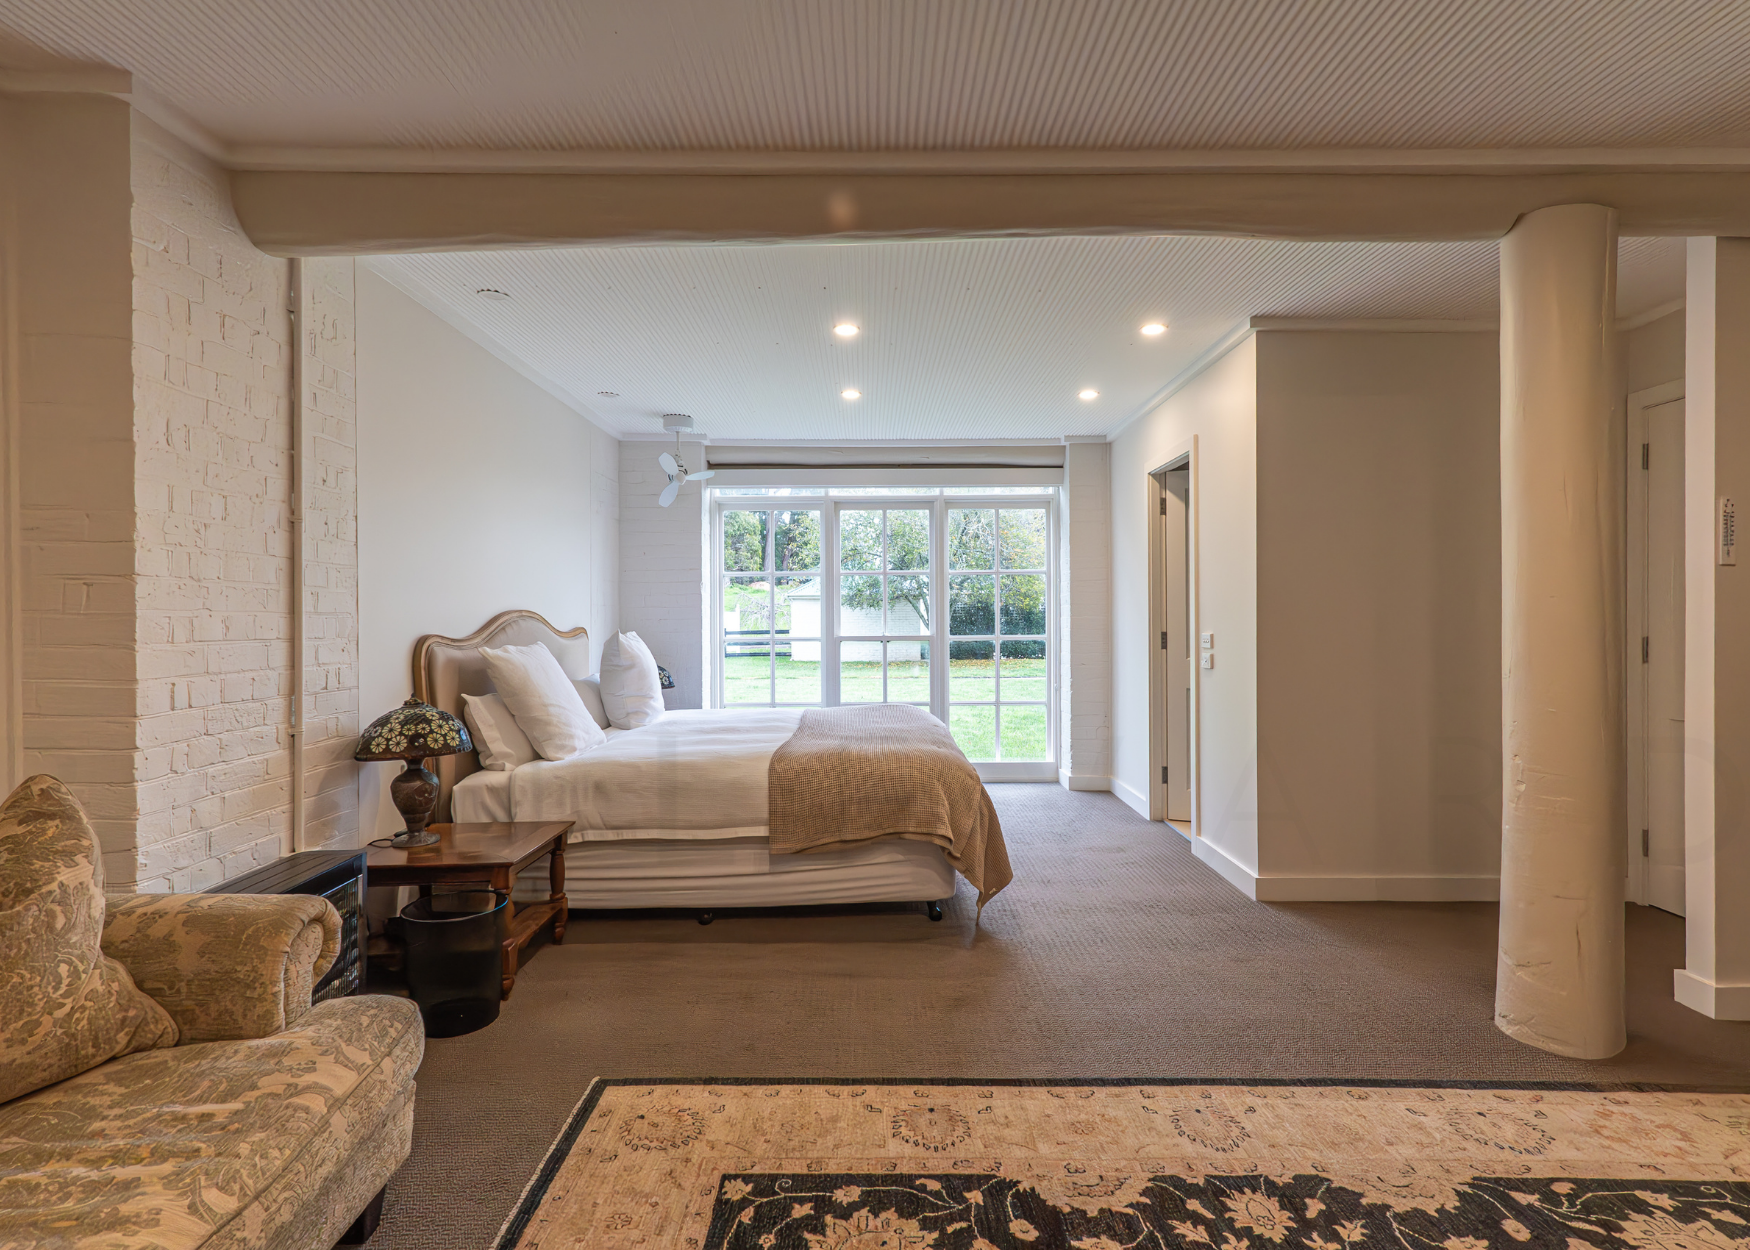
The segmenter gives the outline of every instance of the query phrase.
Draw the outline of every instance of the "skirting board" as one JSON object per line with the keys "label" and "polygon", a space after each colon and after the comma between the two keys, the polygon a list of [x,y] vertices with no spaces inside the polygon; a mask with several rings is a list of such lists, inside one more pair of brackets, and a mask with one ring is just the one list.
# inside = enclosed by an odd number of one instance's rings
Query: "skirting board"
{"label": "skirting board", "polygon": [[1058,776],[1059,783],[1067,789],[1073,791],[1109,791],[1113,788],[1111,777],[1082,774],[1073,774],[1067,770],[1060,770]]}
{"label": "skirting board", "polygon": [[1701,977],[1685,969],[1674,969],[1674,996],[1679,1003],[1711,1018],[1726,1020],[1750,1020],[1750,985],[1738,984],[1719,984]]}
{"label": "skirting board", "polygon": [[1499,879],[1495,876],[1430,875],[1426,876],[1306,875],[1274,875],[1260,876],[1203,838],[1192,841],[1197,857],[1210,865],[1247,897],[1261,902],[1352,902],[1375,901],[1432,902],[1491,902],[1499,899]]}

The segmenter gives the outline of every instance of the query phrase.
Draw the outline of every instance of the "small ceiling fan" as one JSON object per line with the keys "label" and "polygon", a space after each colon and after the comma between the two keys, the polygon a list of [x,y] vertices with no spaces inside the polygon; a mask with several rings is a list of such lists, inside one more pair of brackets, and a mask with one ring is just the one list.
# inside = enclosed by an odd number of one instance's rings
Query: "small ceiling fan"
{"label": "small ceiling fan", "polygon": [[715,469],[694,473],[689,471],[679,457],[681,431],[691,431],[693,425],[692,418],[684,414],[665,414],[663,420],[664,430],[673,430],[676,438],[676,450],[674,455],[664,452],[658,458],[659,465],[668,477],[668,484],[659,495],[659,506],[666,508],[672,504],[684,484],[689,480],[700,481],[715,476]]}

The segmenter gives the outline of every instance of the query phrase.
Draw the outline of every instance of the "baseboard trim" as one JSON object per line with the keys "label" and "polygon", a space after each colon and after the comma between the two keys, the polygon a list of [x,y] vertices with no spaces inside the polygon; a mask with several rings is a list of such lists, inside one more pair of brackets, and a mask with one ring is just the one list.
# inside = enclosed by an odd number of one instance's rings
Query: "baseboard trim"
{"label": "baseboard trim", "polygon": [[1225,851],[1203,838],[1192,838],[1191,842],[1195,856],[1209,865],[1245,896],[1254,900],[1258,899],[1257,886],[1259,879],[1256,874]]}
{"label": "baseboard trim", "polygon": [[1677,1002],[1710,1018],[1726,1020],[1750,1020],[1750,984],[1721,984],[1702,977],[1685,969],[1674,969],[1674,996]]}
{"label": "baseboard trim", "polygon": [[1140,793],[1119,778],[1115,776],[1109,779],[1111,791],[1126,804],[1145,819],[1150,819],[1149,801],[1147,796]]}
{"label": "baseboard trim", "polygon": [[1067,770],[1059,770],[1059,784],[1072,791],[1109,791],[1113,788],[1111,777],[1086,774],[1073,774]]}

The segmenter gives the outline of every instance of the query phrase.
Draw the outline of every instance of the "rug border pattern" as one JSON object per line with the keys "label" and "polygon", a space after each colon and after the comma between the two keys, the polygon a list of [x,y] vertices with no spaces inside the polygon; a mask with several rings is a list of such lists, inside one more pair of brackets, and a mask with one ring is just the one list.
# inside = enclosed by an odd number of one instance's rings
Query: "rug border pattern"
{"label": "rug border pattern", "polygon": [[1172,1077],[1036,1078],[852,1078],[830,1077],[781,1078],[763,1077],[705,1078],[593,1077],[492,1242],[493,1250],[514,1250],[607,1088],[633,1086],[784,1085],[797,1086],[965,1086],[1029,1088],[1103,1087],[1107,1088],[1197,1086],[1440,1089],[1663,1093],[1750,1093],[1750,1085],[1697,1085],[1644,1082],[1515,1081],[1450,1079],[1305,1077],[1301,1078]]}

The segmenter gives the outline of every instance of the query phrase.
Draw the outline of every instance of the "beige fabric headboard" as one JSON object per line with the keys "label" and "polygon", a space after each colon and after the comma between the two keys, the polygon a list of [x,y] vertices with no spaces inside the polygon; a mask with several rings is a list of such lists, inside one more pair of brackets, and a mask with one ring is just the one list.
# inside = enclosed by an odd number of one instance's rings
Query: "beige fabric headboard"
{"label": "beige fabric headboard", "polygon": [[[471,635],[459,639],[431,634],[419,638],[413,653],[413,695],[460,718],[463,714],[461,694],[477,695],[494,692],[478,648],[545,643],[567,675],[577,680],[590,675],[590,644],[584,627],[562,632],[533,611],[515,610],[500,613]],[[428,760],[439,779],[440,790],[434,821],[450,821],[450,792],[460,780],[479,769],[477,754],[471,752]]]}

